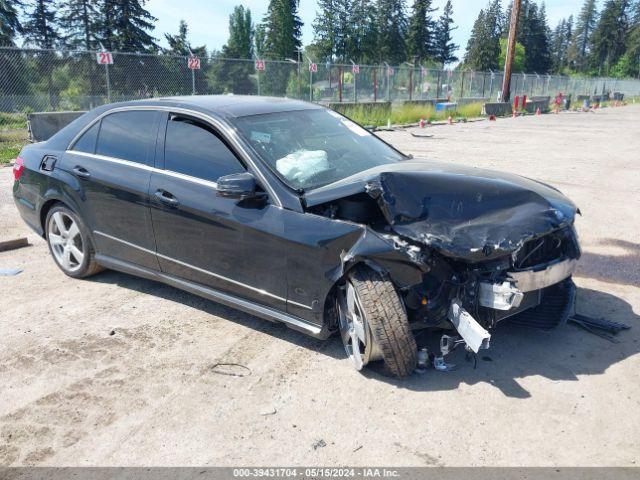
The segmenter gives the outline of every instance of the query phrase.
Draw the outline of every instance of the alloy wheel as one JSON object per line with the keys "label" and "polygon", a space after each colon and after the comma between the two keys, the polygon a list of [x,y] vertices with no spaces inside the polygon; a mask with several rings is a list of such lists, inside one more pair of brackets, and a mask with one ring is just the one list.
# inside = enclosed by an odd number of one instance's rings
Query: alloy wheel
{"label": "alloy wheel", "polygon": [[57,262],[64,271],[71,273],[78,271],[82,266],[85,255],[84,243],[82,237],[77,221],[63,211],[55,211],[51,217],[48,227],[48,233],[47,238],[53,254]]}
{"label": "alloy wheel", "polygon": [[360,370],[371,361],[379,359],[381,357],[372,338],[370,330],[367,324],[362,306],[355,288],[348,280],[339,290],[338,295],[338,306],[340,333],[345,350],[351,362],[356,369]]}

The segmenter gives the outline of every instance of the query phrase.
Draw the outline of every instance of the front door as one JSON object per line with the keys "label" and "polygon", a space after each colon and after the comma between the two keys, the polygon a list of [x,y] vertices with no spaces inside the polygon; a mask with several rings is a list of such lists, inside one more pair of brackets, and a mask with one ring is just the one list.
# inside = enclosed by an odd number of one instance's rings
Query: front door
{"label": "front door", "polygon": [[107,115],[97,122],[84,133],[64,156],[62,168],[77,178],[77,198],[81,216],[92,231],[98,253],[153,269],[159,269],[155,254],[155,244],[151,222],[148,191],[161,112],[146,110],[115,112]]}
{"label": "front door", "polygon": [[245,167],[223,140],[221,135],[205,122],[187,116],[168,114],[165,119],[164,148],[159,149],[157,171],[152,172],[150,188],[152,221],[157,245],[158,261],[163,272],[199,283],[265,305],[285,311],[287,290],[285,248],[280,238],[283,233],[281,210],[267,201],[258,203],[218,197],[216,193],[216,180],[221,176],[246,171]]}

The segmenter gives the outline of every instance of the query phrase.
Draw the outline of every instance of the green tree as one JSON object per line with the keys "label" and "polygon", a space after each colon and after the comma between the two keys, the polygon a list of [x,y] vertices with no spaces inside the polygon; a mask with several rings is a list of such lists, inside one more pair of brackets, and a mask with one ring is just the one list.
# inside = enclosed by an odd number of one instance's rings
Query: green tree
{"label": "green tree", "polygon": [[[254,28],[250,10],[242,6],[236,6],[229,18],[229,41],[224,45],[209,74],[209,83],[215,93],[231,93],[244,94],[253,93],[254,85],[252,78],[254,67],[252,62],[254,39]],[[227,60],[229,59],[245,59],[250,61]]]}
{"label": "green tree", "polygon": [[405,11],[405,0],[377,0],[377,18],[376,22],[377,26],[377,55],[378,61],[384,61],[394,64],[399,64],[406,60],[407,56],[407,50],[405,41],[407,29],[407,19]]}
{"label": "green tree", "polygon": [[[516,43],[513,62],[512,67],[513,72],[524,72],[526,55],[525,47],[521,43],[517,42]],[[507,43],[507,38],[502,38],[499,40],[500,44],[499,69],[504,69],[506,59]]]}
{"label": "green tree", "polygon": [[313,23],[314,37],[313,49],[319,60],[333,60],[336,55],[338,40],[338,23],[339,9],[337,0],[318,0],[318,9],[316,17]]}
{"label": "green tree", "polygon": [[64,33],[62,39],[66,48],[75,49],[81,48],[87,50],[93,50],[98,48],[97,40],[99,25],[97,19],[99,7],[97,0],[63,0],[60,6],[60,25]]}
{"label": "green tree", "polygon": [[60,39],[58,28],[54,2],[51,0],[36,0],[32,6],[32,9],[26,13],[26,21],[23,27],[23,35],[26,45],[33,46],[43,49],[53,49],[58,43]]}
{"label": "green tree", "polygon": [[596,0],[585,0],[576,21],[576,25],[575,30],[568,54],[569,60],[575,67],[579,71],[585,71],[587,57],[592,40],[593,32],[597,23],[598,15],[596,7]]}
{"label": "green tree", "polygon": [[19,19],[16,7],[22,6],[22,2],[15,0],[0,0],[0,46],[15,46],[14,40],[16,35],[22,33],[22,26]]}
{"label": "green tree", "polygon": [[439,19],[436,27],[435,42],[435,53],[434,57],[443,67],[448,64],[458,61],[458,58],[455,54],[459,46],[452,42],[452,37],[451,32],[457,28],[452,26],[453,24],[453,9],[451,0],[447,0],[442,14]]}
{"label": "green tree", "polygon": [[407,49],[410,58],[415,61],[423,61],[431,59],[436,56],[436,24],[431,15],[438,9],[432,8],[432,0],[414,0],[412,11],[412,16],[410,17],[407,38]]}
{"label": "green tree", "polygon": [[629,21],[628,14],[629,4],[628,0],[607,0],[604,6],[598,22],[593,33],[593,46],[590,55],[590,63],[593,69],[600,74],[608,74],[610,69],[615,65],[626,51],[626,44],[629,26]]}
{"label": "green tree", "polygon": [[523,0],[521,10],[520,23],[517,34],[517,41],[521,42],[524,47],[526,52],[525,65],[524,67],[526,72],[547,73],[551,66],[551,60],[549,40],[550,34],[549,28],[547,23],[546,12],[544,2],[540,8],[534,1],[528,0]]}
{"label": "green tree", "polygon": [[294,58],[297,54],[298,49],[301,48],[301,33],[302,23],[298,15],[298,8],[299,0],[270,0],[265,18],[263,22],[264,28],[264,35],[263,56],[266,58],[275,59]]}
{"label": "green tree", "polygon": [[154,29],[154,23],[157,19],[150,14],[144,7],[146,0],[103,0],[100,9],[99,40],[106,49],[114,51],[144,53],[157,52],[159,48],[150,32]]}
{"label": "green tree", "polygon": [[500,48],[500,40],[502,33],[502,14],[500,0],[492,0],[485,9],[481,10],[474,24],[467,46],[464,62],[466,67],[477,70],[496,70],[499,64]]}
{"label": "green tree", "polygon": [[355,41],[353,47],[355,51],[350,53],[352,59],[359,62],[375,62],[378,56],[377,47],[378,42],[377,17],[377,13],[374,0],[354,0],[352,7],[352,30]]}

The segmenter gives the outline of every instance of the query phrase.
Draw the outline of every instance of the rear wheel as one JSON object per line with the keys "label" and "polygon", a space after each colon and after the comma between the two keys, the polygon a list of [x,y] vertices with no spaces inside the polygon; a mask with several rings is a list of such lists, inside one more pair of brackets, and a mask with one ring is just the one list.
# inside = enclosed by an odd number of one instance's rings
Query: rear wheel
{"label": "rear wheel", "polygon": [[64,205],[56,205],[48,212],[46,220],[46,236],[50,251],[59,268],[66,274],[74,278],[83,278],[99,272],[101,268],[94,259],[95,251],[87,229],[79,217],[72,211]]}
{"label": "rear wheel", "polygon": [[417,365],[417,347],[409,326],[408,318],[401,299],[391,281],[372,269],[365,267],[357,267],[349,275],[344,285],[338,290],[338,308],[341,337],[347,354],[354,367],[360,370],[370,362],[382,360],[386,368],[391,374],[401,377],[411,374]]}

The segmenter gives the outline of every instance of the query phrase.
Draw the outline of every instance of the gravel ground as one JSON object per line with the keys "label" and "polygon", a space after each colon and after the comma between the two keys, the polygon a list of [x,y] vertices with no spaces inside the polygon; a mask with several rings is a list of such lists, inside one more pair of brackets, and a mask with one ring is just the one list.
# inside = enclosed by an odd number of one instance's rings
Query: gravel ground
{"label": "gravel ground", "polygon": [[[409,131],[384,133],[383,137],[407,153],[519,173],[557,186],[578,203],[584,215],[576,222],[585,253],[577,277],[579,312],[631,324],[634,328],[619,335],[620,343],[614,344],[571,326],[548,333],[503,325],[493,332],[492,347],[475,370],[459,356],[460,368],[450,373],[427,372],[401,381],[352,370],[336,337],[324,343],[175,289],[110,271],[84,281],[68,279],[55,267],[44,242],[22,225],[11,199],[12,170],[0,167],[0,239],[25,234],[33,246],[0,254],[0,268],[19,267],[25,271],[16,277],[0,277],[0,339],[0,465],[268,465],[519,466],[633,466],[640,460],[640,236],[640,105],[585,114],[562,114],[435,127],[420,131],[434,134],[432,138],[414,138]],[[220,375],[213,367],[222,361],[246,365],[240,376]]]}

